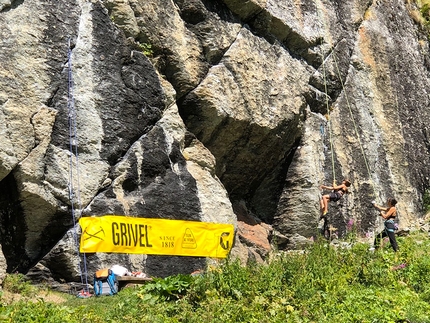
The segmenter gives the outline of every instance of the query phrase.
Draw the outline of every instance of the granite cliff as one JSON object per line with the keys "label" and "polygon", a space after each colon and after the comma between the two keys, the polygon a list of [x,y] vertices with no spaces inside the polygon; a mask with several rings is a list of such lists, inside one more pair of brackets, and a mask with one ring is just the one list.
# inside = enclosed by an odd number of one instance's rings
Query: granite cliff
{"label": "granite cliff", "polygon": [[[231,223],[237,227],[237,238],[232,254],[244,260],[264,260],[274,240],[282,248],[296,248],[318,234],[320,186],[347,178],[352,182],[351,192],[346,198],[330,207],[329,220],[339,236],[345,234],[348,222],[353,218],[361,234],[371,233],[382,225],[369,201],[383,203],[389,196],[399,199],[400,227],[409,227],[423,216],[423,196],[429,187],[430,135],[430,69],[428,34],[420,23],[419,8],[411,1],[354,0],[350,1],[294,0],[91,0],[0,0],[0,237],[3,272],[42,270],[55,279],[77,280],[80,260],[75,251],[73,209],[81,216],[112,214]],[[193,271],[205,266],[207,259],[163,256],[93,254],[88,256],[89,271],[114,263],[160,276]]]}

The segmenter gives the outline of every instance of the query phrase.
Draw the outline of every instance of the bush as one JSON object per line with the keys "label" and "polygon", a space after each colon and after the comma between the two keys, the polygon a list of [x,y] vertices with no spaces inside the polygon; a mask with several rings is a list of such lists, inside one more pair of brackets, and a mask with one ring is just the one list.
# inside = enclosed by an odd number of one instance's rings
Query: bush
{"label": "bush", "polygon": [[423,197],[423,208],[425,212],[426,213],[430,212],[430,191],[428,189],[424,192]]}
{"label": "bush", "polygon": [[20,294],[21,296],[28,297],[33,296],[35,295],[37,290],[31,283],[26,280],[24,275],[18,273],[16,274],[7,274],[3,282],[3,289],[6,291],[13,293]]}
{"label": "bush", "polygon": [[[354,243],[350,248],[335,248],[323,241],[315,243],[303,252],[278,253],[268,264],[253,263],[243,267],[238,261],[225,260],[219,267],[211,269],[199,276],[180,275],[159,279],[138,288],[124,288],[116,296],[94,297],[86,299],[72,298],[61,305],[42,302],[21,302],[0,306],[0,320],[7,322],[126,322],[133,323],[142,322],[225,323],[242,322],[251,323],[316,322],[320,323],[373,322],[411,322],[430,323],[429,313],[430,285],[425,278],[430,269],[430,242],[427,234],[417,234],[407,237],[399,237],[400,252],[393,253],[389,245],[373,253],[369,252],[367,244]],[[22,283],[15,283],[10,286],[22,286]]]}
{"label": "bush", "polygon": [[147,283],[142,289],[141,287],[141,292],[148,295],[168,301],[172,300],[176,300],[182,297],[186,292],[192,281],[192,276],[180,274],[175,276],[170,276],[163,279],[159,278],[154,278],[152,283]]}

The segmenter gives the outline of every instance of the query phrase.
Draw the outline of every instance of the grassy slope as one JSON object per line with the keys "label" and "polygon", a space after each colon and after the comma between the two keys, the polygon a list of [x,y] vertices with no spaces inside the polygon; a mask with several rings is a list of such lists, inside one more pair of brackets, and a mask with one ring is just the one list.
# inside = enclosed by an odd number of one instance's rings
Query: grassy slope
{"label": "grassy slope", "polygon": [[138,288],[125,289],[115,296],[92,297],[88,299],[62,295],[64,302],[34,296],[33,292],[25,291],[23,298],[10,303],[3,296],[0,311],[0,322],[152,322],[331,322],[414,322],[418,323],[430,322],[430,284],[428,276],[430,269],[430,242],[427,233],[399,238],[400,252],[394,254],[388,245],[379,251],[371,253],[366,244],[355,244],[352,248],[336,249],[324,243],[316,243],[304,253],[278,254],[269,265],[254,265],[243,267],[234,262],[229,262],[198,277],[178,276],[157,280],[153,284]]}

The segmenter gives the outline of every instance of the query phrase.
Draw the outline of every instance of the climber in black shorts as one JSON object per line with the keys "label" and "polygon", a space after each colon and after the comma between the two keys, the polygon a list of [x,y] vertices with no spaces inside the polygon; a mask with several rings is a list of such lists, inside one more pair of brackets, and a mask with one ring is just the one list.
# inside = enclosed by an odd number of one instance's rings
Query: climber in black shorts
{"label": "climber in black shorts", "polygon": [[333,185],[334,186],[329,186],[321,185],[320,188],[322,189],[326,189],[334,191],[328,194],[324,195],[323,195],[320,201],[321,213],[322,217],[326,215],[328,211],[328,204],[331,200],[332,201],[336,202],[346,194],[348,193],[348,188],[351,184],[350,180],[344,179],[340,185],[336,185],[335,181]]}

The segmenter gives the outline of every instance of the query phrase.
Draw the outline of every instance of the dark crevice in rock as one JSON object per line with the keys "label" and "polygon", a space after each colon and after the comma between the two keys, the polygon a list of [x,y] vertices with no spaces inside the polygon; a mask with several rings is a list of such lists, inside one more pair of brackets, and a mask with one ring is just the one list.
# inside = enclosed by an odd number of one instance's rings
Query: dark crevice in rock
{"label": "dark crevice in rock", "polygon": [[30,264],[30,260],[27,255],[25,249],[25,236],[27,229],[26,224],[25,226],[24,211],[20,203],[20,194],[12,171],[0,183],[0,239],[3,253],[6,259],[7,265],[7,272],[25,272],[28,268]]}
{"label": "dark crevice in rock", "polygon": [[295,153],[301,142],[301,136],[294,143],[290,149],[276,167],[272,169],[270,173],[266,176],[264,178],[254,190],[249,199],[250,208],[254,214],[257,214],[261,220],[269,224],[273,224],[280,198],[282,194],[287,176],[288,171],[293,160]]}
{"label": "dark crevice in rock", "polygon": [[[40,243],[40,250],[38,256],[34,257],[33,266],[49,252],[53,249],[56,244],[63,238],[65,233],[71,228],[73,228],[74,221],[72,217],[77,215],[73,213],[77,211],[72,209],[69,205],[64,205],[61,207],[51,216],[50,222],[49,220],[50,225],[45,227],[41,232],[42,241]],[[77,205],[74,206],[77,207]]]}
{"label": "dark crevice in rock", "polygon": [[5,13],[11,10],[15,9],[24,3],[24,0],[11,0],[10,4],[3,4],[3,7],[0,7],[0,13]]}
{"label": "dark crevice in rock", "polygon": [[[29,120],[33,130],[33,134],[35,132],[34,127],[35,127],[33,117],[34,119],[34,116],[39,112],[35,112],[31,115],[30,120]],[[35,135],[34,141],[34,145],[33,145],[32,149],[36,148],[39,144],[39,142],[37,138],[36,137]]]}
{"label": "dark crevice in rock", "polygon": [[[16,272],[25,273],[50,251],[72,225],[71,213],[70,210],[60,211],[50,217],[49,222],[49,226],[46,226],[37,233],[41,238],[37,241],[38,246],[31,245],[31,254],[28,253],[29,243],[28,238],[32,233],[33,227],[29,227],[27,220],[34,222],[34,217],[39,216],[38,209],[44,209],[43,205],[40,204],[32,210],[28,210],[28,206],[24,206],[33,198],[39,198],[30,194],[28,198],[23,200],[22,193],[18,189],[16,181],[12,172],[0,182],[0,239],[3,253],[7,262],[7,272]],[[44,201],[40,200],[41,204]]]}
{"label": "dark crevice in rock", "polygon": [[[3,253],[7,262],[7,272],[16,272],[25,273],[50,251],[72,225],[71,212],[70,208],[63,211],[59,211],[49,217],[47,214],[42,215],[44,209],[48,209],[48,205],[44,205],[40,197],[28,193],[26,197],[22,197],[22,193],[18,188],[13,172],[0,182],[0,239]],[[43,216],[49,221],[49,225],[42,228],[29,227],[28,222],[37,222],[34,217]],[[29,237],[34,233],[41,237],[37,242],[37,247],[29,242]],[[30,204],[32,200],[36,200],[35,205]],[[32,249],[30,254],[28,248]]]}
{"label": "dark crevice in rock", "polygon": [[54,105],[55,99],[60,89],[59,85],[58,87],[56,87],[53,91],[52,95],[48,98],[45,104],[49,107],[53,107]]}
{"label": "dark crevice in rock", "polygon": [[210,15],[215,16],[222,21],[229,23],[239,23],[240,19],[233,13],[232,13],[224,3],[219,1],[203,0],[173,0],[178,6],[180,10],[179,13],[184,21],[188,24],[193,25],[197,25],[211,18]]}
{"label": "dark crevice in rock", "polygon": [[309,86],[309,91],[305,92],[304,97],[312,112],[319,113],[323,115],[328,113],[327,109],[332,105],[333,101],[333,99],[328,95],[324,92],[322,92],[319,90],[310,85]]}
{"label": "dark crevice in rock", "polygon": [[179,8],[179,13],[182,19],[188,24],[192,25],[196,25],[201,22],[205,21],[207,18],[207,9],[202,1],[173,0]]}

